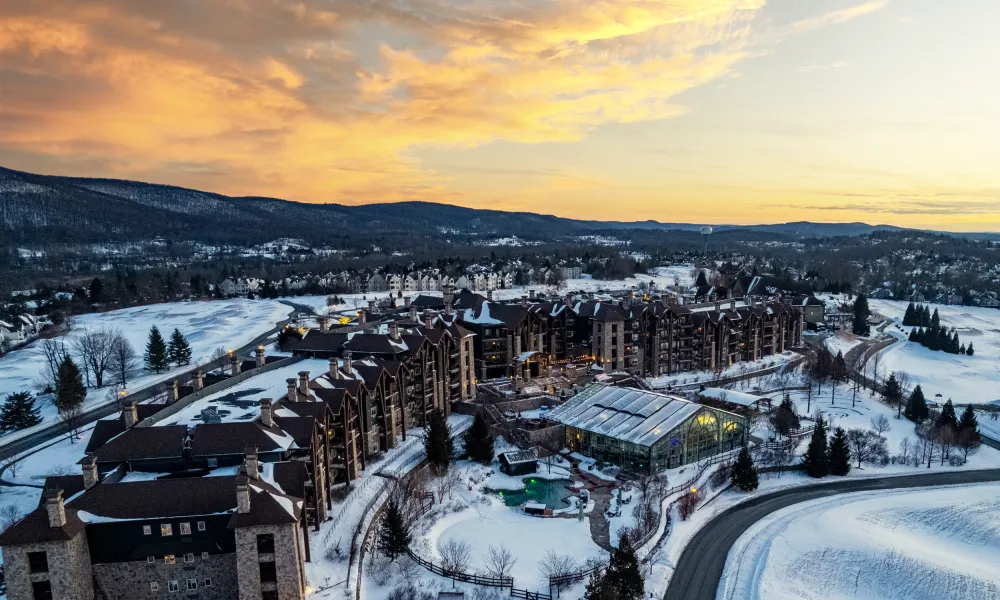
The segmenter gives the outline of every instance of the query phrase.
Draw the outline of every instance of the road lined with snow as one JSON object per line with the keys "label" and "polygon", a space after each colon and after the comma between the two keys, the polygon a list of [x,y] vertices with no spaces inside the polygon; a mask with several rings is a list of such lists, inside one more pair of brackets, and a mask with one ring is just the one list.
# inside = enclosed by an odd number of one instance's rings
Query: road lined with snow
{"label": "road lined with snow", "polygon": [[730,550],[740,537],[760,520],[777,511],[795,504],[841,494],[856,492],[984,483],[1000,481],[1000,469],[976,471],[959,471],[892,477],[882,477],[862,479],[849,479],[789,489],[757,497],[730,508],[710,521],[694,536],[681,555],[663,600],[716,600]]}

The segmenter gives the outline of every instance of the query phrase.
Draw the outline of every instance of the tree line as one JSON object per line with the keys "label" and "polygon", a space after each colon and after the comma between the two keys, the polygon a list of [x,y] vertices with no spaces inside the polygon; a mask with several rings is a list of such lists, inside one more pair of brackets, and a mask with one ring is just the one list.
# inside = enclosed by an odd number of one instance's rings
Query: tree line
{"label": "tree line", "polygon": [[961,343],[957,330],[953,328],[951,329],[941,324],[937,308],[931,313],[927,305],[915,304],[911,302],[906,309],[902,323],[905,326],[914,327],[910,331],[908,339],[934,351],[943,351],[947,353],[972,356],[975,352],[971,341],[968,346]]}

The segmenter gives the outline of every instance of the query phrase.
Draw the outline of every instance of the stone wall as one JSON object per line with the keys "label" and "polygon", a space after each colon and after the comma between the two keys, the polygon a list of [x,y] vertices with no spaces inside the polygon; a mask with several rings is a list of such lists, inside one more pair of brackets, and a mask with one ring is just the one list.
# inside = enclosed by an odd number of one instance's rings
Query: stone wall
{"label": "stone wall", "polygon": [[[90,566],[89,550],[86,541],[85,535],[81,533],[71,540],[5,547],[3,551],[7,591],[7,599],[12,600],[32,600],[34,596],[32,588],[32,582],[49,580],[53,597],[62,600],[93,600],[94,596]],[[42,551],[47,552],[48,573],[29,573],[28,553]]]}
{"label": "stone wall", "polygon": [[[156,558],[156,562],[151,564],[144,560],[115,563],[98,564],[93,566],[93,574],[98,590],[109,600],[136,600],[161,598],[168,594],[168,582],[177,581],[179,588],[178,597],[201,600],[238,600],[236,553],[209,555],[208,559],[202,559],[200,553],[196,553],[194,562],[185,564],[183,555],[176,556],[176,564],[166,564],[161,556]],[[187,579],[197,579],[198,585],[197,590],[187,591]],[[151,588],[151,582],[156,582],[160,588],[154,593]],[[206,579],[211,579],[211,585],[206,585]]]}
{"label": "stone wall", "polygon": [[[241,527],[236,529],[237,561],[239,600],[260,600],[262,591],[277,590],[279,600],[300,600],[304,599],[305,581],[301,534],[297,524],[286,525]],[[259,562],[276,562],[277,585],[260,582]],[[257,554],[257,538],[258,534],[272,534],[274,538],[275,554]]]}

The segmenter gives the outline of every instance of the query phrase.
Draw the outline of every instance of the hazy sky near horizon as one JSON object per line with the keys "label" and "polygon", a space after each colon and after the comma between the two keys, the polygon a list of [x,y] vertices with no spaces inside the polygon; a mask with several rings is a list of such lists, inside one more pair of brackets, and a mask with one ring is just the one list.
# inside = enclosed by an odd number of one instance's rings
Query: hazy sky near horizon
{"label": "hazy sky near horizon", "polygon": [[994,0],[197,0],[4,0],[0,18],[0,166],[51,174],[129,178],[238,195],[264,195],[311,202],[355,203],[421,200],[585,218],[713,223],[758,223],[797,220],[870,222],[953,230],[1000,230],[1000,2]]}

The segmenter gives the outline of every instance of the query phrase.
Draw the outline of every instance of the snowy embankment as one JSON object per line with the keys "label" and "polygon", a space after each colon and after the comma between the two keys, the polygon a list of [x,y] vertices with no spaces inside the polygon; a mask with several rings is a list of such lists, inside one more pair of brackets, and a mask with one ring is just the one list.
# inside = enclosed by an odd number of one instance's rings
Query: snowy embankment
{"label": "snowy embankment", "polygon": [[845,598],[864,598],[868,600],[962,600],[1000,598],[1000,506],[1000,484],[872,492],[843,495],[794,505],[759,521],[739,539],[730,552],[717,600],[829,600]]}
{"label": "snowy embankment", "polygon": [[[158,374],[141,371],[141,363],[150,328],[155,324],[166,338],[176,327],[187,338],[192,350],[192,364],[207,362],[218,348],[231,349],[244,345],[271,329],[279,322],[287,318],[293,308],[272,300],[231,299],[214,301],[165,303],[72,317],[70,332],[57,340],[65,343],[72,354],[74,340],[89,330],[109,329],[121,331],[134,348],[138,358],[136,371],[128,386],[133,391],[171,378],[177,373],[191,367],[182,367]],[[42,340],[37,340],[31,344],[0,358],[0,397],[19,391],[34,391],[45,364],[42,351]],[[108,388],[89,389],[85,407],[90,408],[105,402]],[[46,422],[51,422],[56,416],[56,409],[51,403],[41,402],[42,415]],[[2,439],[13,439],[34,430],[30,429],[9,434]]]}
{"label": "snowy embankment", "polygon": [[839,352],[846,356],[849,351],[863,343],[864,339],[858,337],[847,331],[839,331],[829,336],[824,339],[824,345],[835,357]]}
{"label": "snowy embankment", "polygon": [[[878,369],[886,374],[898,371],[908,373],[911,385],[920,384],[926,397],[941,402],[950,398],[957,404],[980,404],[1000,400],[1000,310],[976,307],[937,305],[929,305],[932,311],[937,308],[942,325],[957,329],[961,343],[974,346],[974,356],[957,355],[927,349],[919,344],[907,341],[910,328],[899,325],[907,307],[907,302],[871,300],[871,310],[896,321],[885,330],[900,341],[883,350]],[[874,367],[874,361],[868,361],[869,370]]]}

